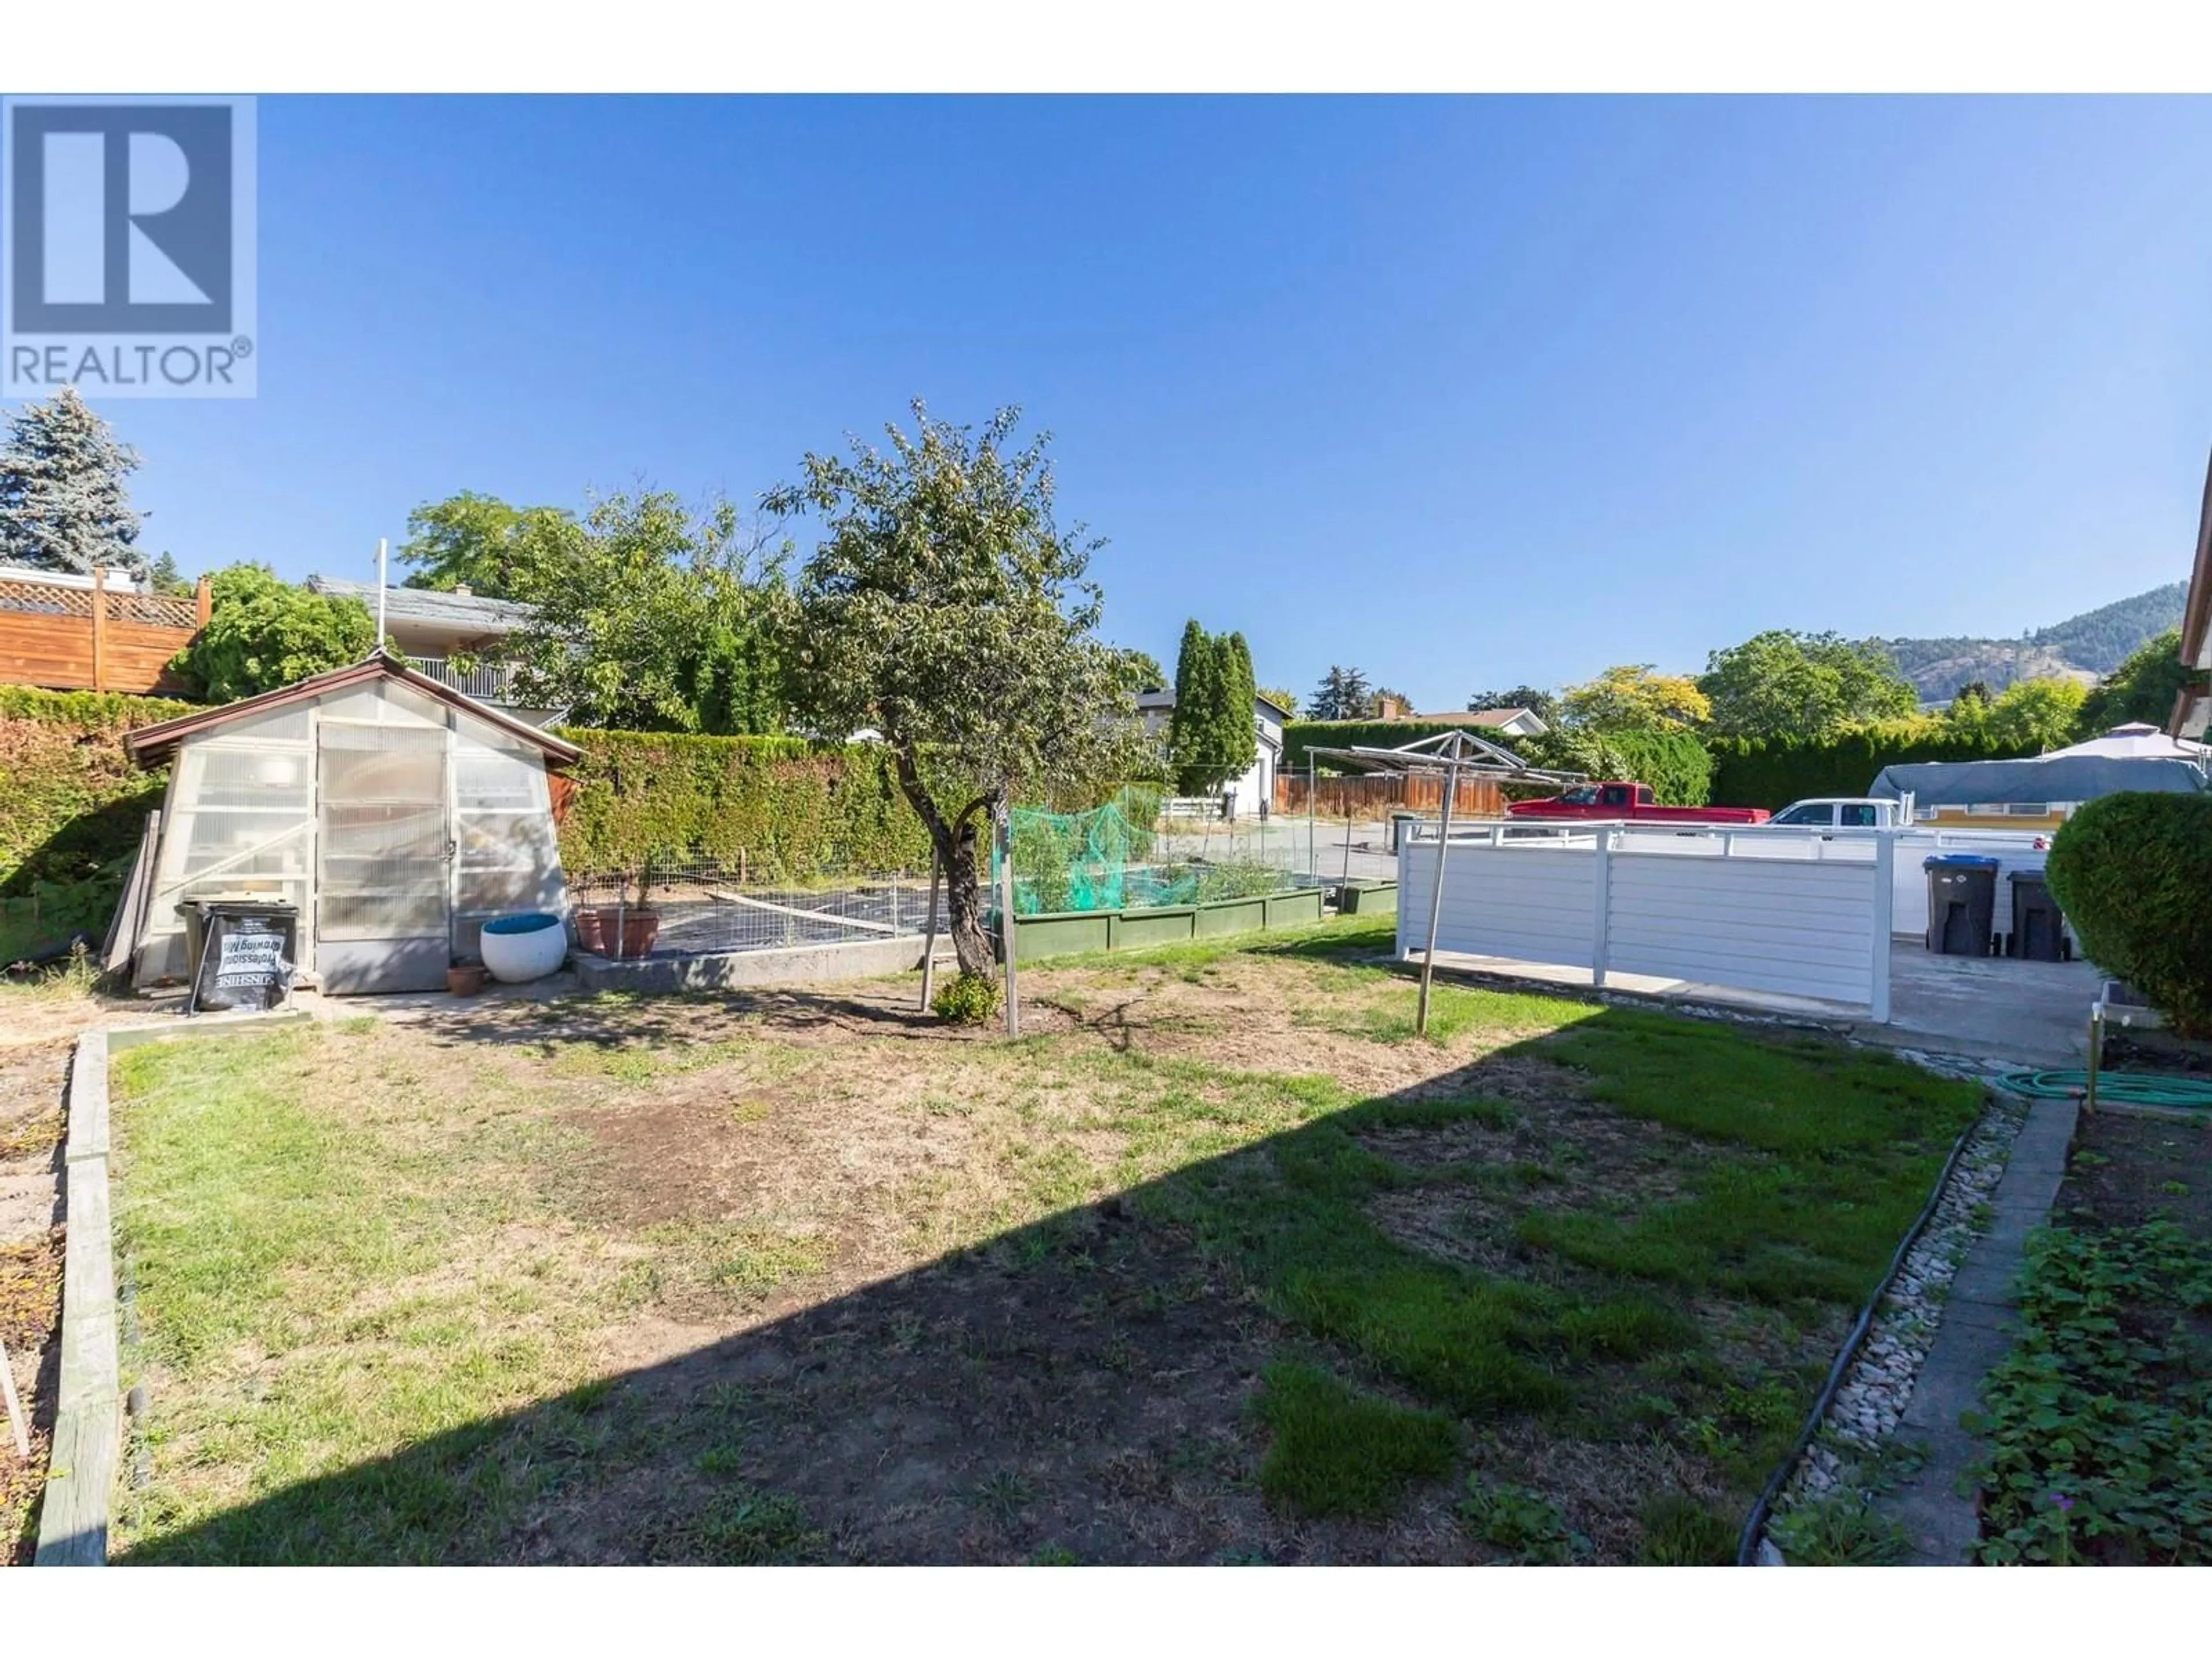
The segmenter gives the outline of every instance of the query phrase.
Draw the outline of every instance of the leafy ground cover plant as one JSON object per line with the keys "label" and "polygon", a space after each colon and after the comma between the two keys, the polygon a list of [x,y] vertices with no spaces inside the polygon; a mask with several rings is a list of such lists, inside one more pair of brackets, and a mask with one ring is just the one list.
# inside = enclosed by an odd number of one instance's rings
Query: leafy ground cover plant
{"label": "leafy ground cover plant", "polygon": [[1992,1444],[1978,1559],[1990,1564],[2202,1564],[2212,1562],[2212,1250],[2167,1219],[2112,1230],[2051,1227],[2032,1238],[2020,1297],[2024,1337],[1984,1384],[1985,1428]]}

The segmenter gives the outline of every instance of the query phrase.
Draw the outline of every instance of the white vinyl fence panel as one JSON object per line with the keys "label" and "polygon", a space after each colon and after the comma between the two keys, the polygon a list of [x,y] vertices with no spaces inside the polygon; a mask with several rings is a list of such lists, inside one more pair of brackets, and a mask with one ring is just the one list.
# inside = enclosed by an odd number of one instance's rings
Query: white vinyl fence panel
{"label": "white vinyl fence panel", "polygon": [[[1865,1006],[1878,1021],[1888,1018],[1888,969],[1895,835],[1871,835],[1849,841],[1704,830],[1690,834],[1589,824],[1532,835],[1526,828],[1476,824],[1455,833],[1445,863],[1437,946],[1438,951],[1588,969],[1600,985],[1609,969],[1702,985]],[[1431,825],[1401,842],[1398,944],[1401,954],[1423,947],[1439,848]]]}
{"label": "white vinyl fence panel", "polygon": [[[1940,854],[1972,853],[1996,858],[2001,865],[1995,900],[1996,928],[2000,933],[2010,931],[2011,878],[2015,872],[2040,874],[2045,865],[2050,832],[1911,829],[1894,833],[1891,927],[1894,934],[1924,935],[1928,924],[1925,859]],[[1759,827],[1717,834],[1729,850],[1764,859],[1873,861],[1881,831]],[[1703,844],[1715,836],[1711,830],[1692,833],[1632,824],[1619,832],[1615,850],[1711,855]]]}
{"label": "white vinyl fence panel", "polygon": [[[1611,855],[1607,966],[1616,970],[1786,995],[1871,1005],[1876,946],[1873,862],[1722,856],[1696,858],[1616,851]],[[1878,938],[1881,953],[1889,948],[1886,930]]]}

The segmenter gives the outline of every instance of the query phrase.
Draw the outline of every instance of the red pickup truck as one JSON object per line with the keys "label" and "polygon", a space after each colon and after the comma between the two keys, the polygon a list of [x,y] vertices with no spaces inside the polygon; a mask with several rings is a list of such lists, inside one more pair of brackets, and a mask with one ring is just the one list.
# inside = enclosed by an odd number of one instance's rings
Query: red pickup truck
{"label": "red pickup truck", "polygon": [[1649,786],[1625,781],[1607,781],[1575,786],[1557,796],[1510,803],[1504,810],[1510,816],[1522,817],[1645,821],[1663,823],[1753,824],[1765,822],[1771,815],[1765,809],[1717,806],[1698,807],[1658,805]]}

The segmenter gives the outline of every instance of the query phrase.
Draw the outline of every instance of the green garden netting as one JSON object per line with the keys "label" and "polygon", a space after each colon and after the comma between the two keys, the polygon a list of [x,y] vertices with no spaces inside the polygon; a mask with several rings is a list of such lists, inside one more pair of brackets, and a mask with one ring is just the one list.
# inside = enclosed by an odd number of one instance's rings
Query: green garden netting
{"label": "green garden netting", "polygon": [[[1109,802],[1085,811],[1066,814],[1017,807],[1011,812],[1014,906],[1017,915],[1097,911],[1191,903],[1282,890],[1293,884],[1285,872],[1262,864],[1180,854],[1162,823],[1163,792],[1154,788],[1130,785]],[[1000,875],[995,852],[991,872],[995,894]]]}

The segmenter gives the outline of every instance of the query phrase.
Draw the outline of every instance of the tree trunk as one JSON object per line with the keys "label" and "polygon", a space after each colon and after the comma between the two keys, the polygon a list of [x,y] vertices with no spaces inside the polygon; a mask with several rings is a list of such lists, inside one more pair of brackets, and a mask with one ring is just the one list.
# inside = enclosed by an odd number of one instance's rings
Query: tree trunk
{"label": "tree trunk", "polygon": [[976,823],[972,818],[962,821],[956,833],[951,826],[933,825],[933,834],[945,872],[949,933],[963,975],[988,976],[994,971],[995,956],[991,935],[984,926],[981,860]]}
{"label": "tree trunk", "polygon": [[984,924],[978,821],[989,822],[990,800],[980,799],[970,803],[957,817],[947,821],[923,783],[912,752],[902,746],[893,748],[894,772],[900,788],[932,837],[945,878],[949,933],[962,975],[988,977],[997,966],[992,939]]}

